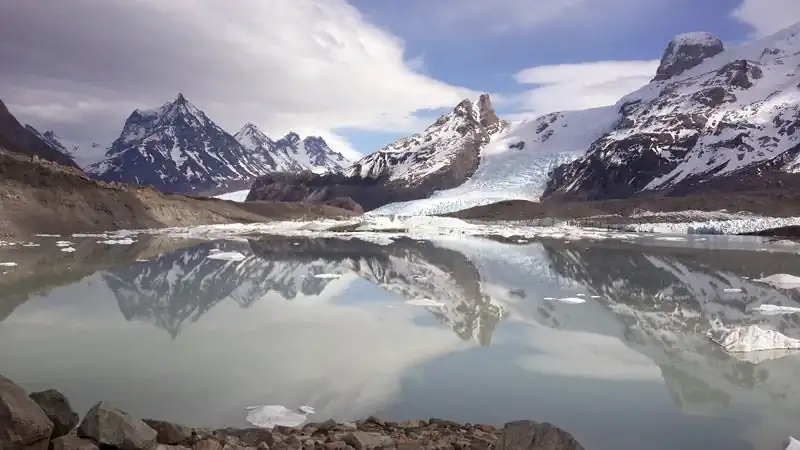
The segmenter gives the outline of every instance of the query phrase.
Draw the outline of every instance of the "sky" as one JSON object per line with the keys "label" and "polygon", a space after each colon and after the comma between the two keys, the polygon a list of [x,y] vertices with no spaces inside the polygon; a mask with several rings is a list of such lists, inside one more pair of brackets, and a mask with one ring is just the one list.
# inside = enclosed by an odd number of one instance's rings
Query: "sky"
{"label": "sky", "polygon": [[488,91],[502,118],[519,119],[555,111],[608,105],[652,79],[667,43],[676,34],[692,31],[711,31],[730,47],[762,37],[800,21],[800,0],[240,0],[234,3],[215,0],[0,0],[0,62],[0,97],[20,120],[42,130],[52,129],[69,145],[78,145],[88,153],[93,142],[106,146],[118,136],[127,117],[136,108],[152,108],[174,99],[179,91],[224,129],[233,134],[250,121],[275,139],[290,131],[323,136],[333,148],[353,158],[372,152],[400,137],[419,132],[460,101]]}

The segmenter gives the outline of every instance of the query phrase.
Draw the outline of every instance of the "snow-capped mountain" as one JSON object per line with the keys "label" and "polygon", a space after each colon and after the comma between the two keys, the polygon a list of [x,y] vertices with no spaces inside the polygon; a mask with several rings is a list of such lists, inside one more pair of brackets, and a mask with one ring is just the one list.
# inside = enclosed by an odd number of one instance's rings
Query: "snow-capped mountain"
{"label": "snow-capped mountain", "polygon": [[25,128],[47,144],[52,148],[73,159],[78,150],[78,146],[72,146],[72,148],[67,148],[53,130],[48,130],[43,133],[39,131],[29,124],[25,124]]}
{"label": "snow-capped mountain", "polygon": [[559,165],[571,162],[580,157],[591,143],[610,130],[620,117],[612,106],[592,109],[551,113],[532,119],[510,124],[507,130],[495,136],[481,153],[480,165],[474,175],[456,188],[438,191],[426,199],[395,203],[373,210],[374,214],[427,215],[442,214],[502,201],[523,199],[537,202],[545,188],[550,173]]}
{"label": "snow-capped mountain", "polygon": [[32,127],[22,125],[7,108],[5,104],[0,100],[0,149],[14,153],[27,155],[33,157],[55,162],[75,168],[79,168],[77,164],[71,156],[55,147],[45,139],[43,135],[32,129]]}
{"label": "snow-capped mountain", "polygon": [[[90,175],[101,180],[149,185],[166,192],[186,193],[221,192],[246,188],[258,176],[278,170],[289,161],[283,156],[297,157],[298,164],[291,167],[312,166],[317,163],[328,164],[326,157],[334,159],[340,156],[331,151],[321,138],[305,138],[302,155],[299,143],[291,139],[277,141],[274,148],[260,146],[256,127],[245,127],[237,139],[218,126],[180,93],[176,99],[152,110],[136,110],[127,118],[120,137],[111,144],[104,160],[90,165],[86,170]],[[240,140],[250,146],[245,147]]]}
{"label": "snow-capped mountain", "polygon": [[366,211],[391,203],[426,198],[438,190],[456,187],[473,175],[478,167],[483,149],[488,145],[492,138],[507,128],[508,123],[499,119],[494,110],[489,95],[485,93],[476,100],[462,100],[453,111],[443,115],[422,133],[401,139],[355,162],[340,175],[323,174],[316,177],[300,176],[291,177],[266,175],[255,182],[247,198],[251,200],[306,201],[323,203],[350,199]]}
{"label": "snow-capped mountain", "polygon": [[430,185],[435,189],[445,189],[457,186],[474,173],[480,160],[481,151],[489,142],[492,136],[503,130],[507,124],[499,119],[494,110],[489,94],[483,94],[476,101],[464,100],[455,107],[453,111],[442,116],[422,133],[401,139],[367,156],[356,162],[345,171],[348,176],[366,179],[378,179],[385,178],[392,182],[413,187],[423,185]]}
{"label": "snow-capped mountain", "polygon": [[692,33],[678,36],[669,43],[656,76],[651,83],[623,98],[615,105],[621,117],[610,132],[593,143],[583,157],[556,170],[549,181],[547,193],[587,199],[622,198],[644,191],[669,191],[679,194],[715,189],[726,191],[768,186],[769,181],[789,178],[800,170],[800,148],[796,131],[800,114],[800,78],[797,73],[800,62],[800,23],[761,40],[725,50],[720,40],[706,33]]}
{"label": "snow-capped mountain", "polygon": [[234,136],[238,142],[253,154],[255,158],[259,158],[271,166],[273,171],[290,172],[310,171],[315,173],[336,172],[342,171],[350,162],[340,153],[333,151],[321,137],[311,136],[301,139],[297,133],[291,132],[279,140],[275,141],[268,137],[254,124],[248,123],[238,132]]}

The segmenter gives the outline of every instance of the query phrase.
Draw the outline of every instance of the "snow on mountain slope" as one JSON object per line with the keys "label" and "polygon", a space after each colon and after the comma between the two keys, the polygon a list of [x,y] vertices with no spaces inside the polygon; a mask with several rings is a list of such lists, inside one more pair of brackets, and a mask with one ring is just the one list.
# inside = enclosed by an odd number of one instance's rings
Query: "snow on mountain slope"
{"label": "snow on mountain slope", "polygon": [[87,148],[74,143],[69,143],[60,138],[53,130],[48,130],[42,133],[30,125],[25,125],[27,129],[53,148],[73,159],[80,167],[85,168],[92,164],[97,162],[104,158],[105,149],[99,144],[93,143]]}
{"label": "snow on mountain slope", "polygon": [[[432,176],[454,169],[458,172],[469,172],[483,147],[489,142],[491,136],[502,130],[506,124],[499,119],[495,113],[489,96],[484,93],[477,101],[467,100],[460,102],[453,111],[442,116],[422,133],[399,140],[356,162],[346,170],[345,175],[367,179],[387,178],[393,182],[401,182],[407,186],[415,186],[424,182]],[[454,184],[447,181],[443,184]]]}
{"label": "snow on mountain slope", "polygon": [[480,165],[473,176],[456,188],[438,191],[426,199],[387,205],[370,213],[374,214],[429,215],[446,213],[507,200],[524,200],[537,201],[544,190],[550,172],[559,165],[571,162],[579,157],[591,143],[610,130],[619,118],[615,108],[611,106],[585,110],[556,112],[511,125],[507,132],[496,135],[481,153]]}
{"label": "snow on mountain slope", "polygon": [[[626,197],[641,191],[671,190],[677,193],[696,191],[711,186],[702,184],[713,179],[720,183],[737,173],[735,184],[757,182],[764,170],[773,173],[796,173],[800,171],[800,149],[796,132],[800,119],[800,78],[797,73],[800,62],[800,23],[754,43],[722,51],[707,35],[699,47],[708,50],[693,59],[690,47],[676,53],[683,55],[686,68],[669,77],[656,77],[653,82],[620,100],[617,105],[623,117],[612,131],[592,144],[586,155],[570,164],[559,167],[550,180],[546,193],[593,199]],[[669,43],[697,47],[697,39],[681,39]],[[669,50],[664,57],[671,58]]]}
{"label": "snow on mountain slope", "polygon": [[265,136],[253,125],[247,125],[234,137],[218,126],[180,93],[176,99],[156,109],[134,111],[127,120],[120,136],[106,152],[106,158],[89,166],[86,172],[100,180],[151,185],[162,191],[182,193],[201,193],[207,191],[222,191],[246,188],[259,176],[279,170],[299,171],[304,170],[338,170],[344,161],[343,156],[331,150],[321,137],[308,137],[302,140],[294,132],[275,142]]}
{"label": "snow on mountain slope", "polygon": [[255,158],[259,158],[271,166],[273,171],[296,172],[307,170],[318,173],[341,171],[351,163],[340,153],[333,151],[321,137],[311,136],[301,139],[297,133],[291,132],[279,140],[275,141],[268,137],[255,125],[248,123],[238,132],[234,136],[240,144],[253,153]]}

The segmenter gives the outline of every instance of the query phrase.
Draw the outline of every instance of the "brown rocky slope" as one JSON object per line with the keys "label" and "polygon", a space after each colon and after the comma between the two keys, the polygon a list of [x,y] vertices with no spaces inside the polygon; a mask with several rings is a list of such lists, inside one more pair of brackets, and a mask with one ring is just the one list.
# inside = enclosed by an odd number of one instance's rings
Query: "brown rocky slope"
{"label": "brown rocky slope", "polygon": [[80,232],[96,232],[120,229],[154,228],[172,226],[185,226],[220,223],[257,222],[279,219],[312,218],[335,216],[351,216],[352,212],[331,206],[302,203],[267,202],[237,203],[216,199],[188,197],[160,193],[153,188],[95,181],[90,179],[79,169],[7,151],[0,146],[0,236],[20,236],[41,233],[66,234]]}

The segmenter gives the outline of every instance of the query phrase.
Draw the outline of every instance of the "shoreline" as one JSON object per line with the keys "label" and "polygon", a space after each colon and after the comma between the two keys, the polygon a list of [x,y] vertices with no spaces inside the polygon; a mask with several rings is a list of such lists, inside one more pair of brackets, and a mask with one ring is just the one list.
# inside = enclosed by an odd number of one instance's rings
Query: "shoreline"
{"label": "shoreline", "polygon": [[443,419],[408,420],[400,422],[387,421],[373,416],[353,422],[337,422],[331,419],[321,422],[310,421],[294,427],[279,425],[269,428],[193,428],[161,420],[139,419],[104,402],[96,403],[82,419],[73,411],[67,398],[56,390],[48,390],[29,394],[14,382],[0,375],[0,416],[0,450],[227,450],[248,449],[271,450],[362,450],[385,449],[412,450],[585,450],[571,434],[551,424],[524,420],[507,423],[501,428],[485,424],[459,423]]}

